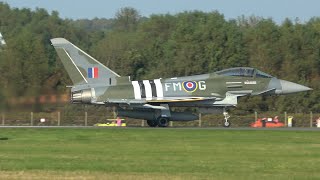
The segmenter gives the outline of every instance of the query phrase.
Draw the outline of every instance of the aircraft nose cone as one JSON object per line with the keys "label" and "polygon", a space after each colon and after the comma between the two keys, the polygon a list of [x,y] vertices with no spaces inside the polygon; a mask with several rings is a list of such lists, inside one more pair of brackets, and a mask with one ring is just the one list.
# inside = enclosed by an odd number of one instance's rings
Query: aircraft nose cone
{"label": "aircraft nose cone", "polygon": [[280,82],[281,88],[280,92],[278,89],[278,93],[281,94],[287,94],[300,92],[312,90],[311,88],[298,84],[288,81],[284,80],[279,80]]}

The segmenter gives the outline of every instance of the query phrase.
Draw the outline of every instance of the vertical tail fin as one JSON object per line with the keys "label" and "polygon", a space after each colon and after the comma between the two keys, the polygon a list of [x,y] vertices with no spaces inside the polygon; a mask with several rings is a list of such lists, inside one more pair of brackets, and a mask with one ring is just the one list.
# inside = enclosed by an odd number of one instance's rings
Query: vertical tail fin
{"label": "vertical tail fin", "polygon": [[116,73],[114,72],[92,57],[79,48],[63,38],[55,38],[51,40],[52,44],[56,50],[64,66],[74,85],[85,84],[95,84],[102,83],[106,84],[110,82],[112,78],[121,77]]}

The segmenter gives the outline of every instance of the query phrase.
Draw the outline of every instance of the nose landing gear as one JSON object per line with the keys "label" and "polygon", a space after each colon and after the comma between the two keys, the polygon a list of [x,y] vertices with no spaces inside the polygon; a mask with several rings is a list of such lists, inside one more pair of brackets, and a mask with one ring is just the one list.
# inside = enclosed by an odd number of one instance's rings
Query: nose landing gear
{"label": "nose landing gear", "polygon": [[223,127],[230,127],[231,123],[227,120],[231,117],[230,116],[226,110],[224,108],[223,116],[224,114],[224,120],[225,120],[223,125],[225,126]]}

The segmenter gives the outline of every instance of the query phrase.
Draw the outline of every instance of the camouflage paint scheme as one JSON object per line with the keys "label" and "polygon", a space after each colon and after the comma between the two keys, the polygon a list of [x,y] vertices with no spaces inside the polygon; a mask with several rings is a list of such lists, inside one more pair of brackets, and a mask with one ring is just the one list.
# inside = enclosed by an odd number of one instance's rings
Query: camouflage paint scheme
{"label": "camouflage paint scheme", "polygon": [[225,127],[230,126],[228,114],[225,109],[231,106],[236,106],[238,97],[253,95],[262,95],[285,94],[311,90],[310,88],[298,84],[283,80],[278,79],[256,69],[248,67],[238,67],[207,74],[182,77],[176,77],[165,79],[160,79],[136,81],[131,81],[129,77],[122,77],[65,39],[61,38],[56,38],[51,40],[52,44],[55,48],[73,83],[71,90],[71,102],[110,106],[114,106],[118,108],[118,114],[121,116],[146,119],[148,124],[153,127],[157,126],[166,127],[169,121],[196,120],[197,116],[186,112],[180,113],[171,111],[170,107],[176,106],[185,107],[197,107],[202,111],[214,113],[218,110],[222,110],[225,117]]}

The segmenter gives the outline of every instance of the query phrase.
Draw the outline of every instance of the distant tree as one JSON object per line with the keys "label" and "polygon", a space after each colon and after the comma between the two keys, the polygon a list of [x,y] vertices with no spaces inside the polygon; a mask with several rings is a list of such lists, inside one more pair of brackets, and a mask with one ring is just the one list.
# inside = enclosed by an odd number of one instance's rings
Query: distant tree
{"label": "distant tree", "polygon": [[131,7],[125,7],[118,10],[115,15],[115,29],[118,30],[122,31],[126,31],[126,32],[135,30],[141,17],[141,16],[137,10]]}

